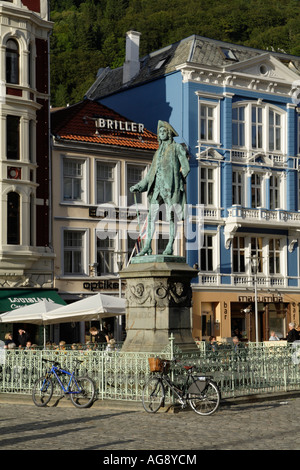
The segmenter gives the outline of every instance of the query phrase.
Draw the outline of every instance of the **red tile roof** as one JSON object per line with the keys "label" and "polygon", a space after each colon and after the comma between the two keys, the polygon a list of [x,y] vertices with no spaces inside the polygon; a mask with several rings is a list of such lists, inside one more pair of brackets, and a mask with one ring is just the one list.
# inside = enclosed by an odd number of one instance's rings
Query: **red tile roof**
{"label": "red tile roof", "polygon": [[[140,149],[155,150],[159,147],[156,134],[144,128],[142,132],[134,132],[131,128],[131,124],[124,124],[133,122],[102,104],[92,100],[86,99],[74,105],[61,109],[51,111],[51,129],[53,135],[67,141],[86,142],[97,144],[119,146]],[[97,119],[110,120],[112,128],[96,127],[96,123]]]}

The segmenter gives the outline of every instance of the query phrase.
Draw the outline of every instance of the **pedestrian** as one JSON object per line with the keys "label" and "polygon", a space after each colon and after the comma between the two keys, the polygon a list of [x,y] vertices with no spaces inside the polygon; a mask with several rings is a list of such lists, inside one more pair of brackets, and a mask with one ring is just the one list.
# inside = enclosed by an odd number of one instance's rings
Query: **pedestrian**
{"label": "pedestrian", "polygon": [[25,348],[28,340],[29,341],[30,340],[29,335],[25,330],[21,329],[18,330],[18,335],[17,339],[19,347],[20,348]]}
{"label": "pedestrian", "polygon": [[287,337],[287,342],[290,343],[294,342],[295,341],[300,339],[300,337],[299,333],[295,328],[295,323],[291,322],[290,324],[289,322],[289,331]]}
{"label": "pedestrian", "polygon": [[280,340],[278,336],[276,335],[275,331],[271,331],[270,334],[269,341],[278,341]]}

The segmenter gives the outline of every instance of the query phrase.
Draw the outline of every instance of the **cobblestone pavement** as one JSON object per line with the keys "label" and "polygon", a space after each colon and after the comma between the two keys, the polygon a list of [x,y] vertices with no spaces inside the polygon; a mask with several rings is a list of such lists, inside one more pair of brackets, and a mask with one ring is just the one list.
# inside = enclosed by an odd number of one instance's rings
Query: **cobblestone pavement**
{"label": "cobblestone pavement", "polygon": [[6,403],[0,400],[0,450],[103,450],[107,451],[122,450],[176,450],[180,451],[213,450],[300,450],[300,397],[283,397],[276,400],[271,398],[267,401],[250,403],[246,402],[223,404],[215,415],[207,417],[198,416],[192,411],[181,411],[177,413],[159,413],[152,415],[143,411],[142,406],[115,408],[103,406],[97,402],[89,409],[77,409],[71,405],[54,407],[38,408],[31,403],[29,399],[23,403]]}

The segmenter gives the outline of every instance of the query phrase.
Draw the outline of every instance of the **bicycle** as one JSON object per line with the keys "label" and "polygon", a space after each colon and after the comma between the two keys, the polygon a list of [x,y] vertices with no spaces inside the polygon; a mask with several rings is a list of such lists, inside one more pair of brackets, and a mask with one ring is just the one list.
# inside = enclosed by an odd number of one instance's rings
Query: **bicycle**
{"label": "bicycle", "polygon": [[173,361],[156,358],[149,358],[150,371],[157,373],[149,379],[143,388],[142,397],[143,408],[149,413],[156,413],[160,408],[164,406],[167,388],[171,389],[173,393],[178,400],[182,408],[185,408],[188,404],[193,411],[200,415],[206,416],[211,415],[216,412],[219,407],[221,397],[219,389],[215,382],[208,376],[192,375],[194,366],[183,366],[187,373],[186,380],[182,387],[175,384],[171,379],[168,373],[171,364],[178,362],[175,358]]}
{"label": "bicycle", "polygon": [[[83,361],[76,360],[75,371],[70,372],[61,368],[61,365],[57,362],[42,358],[42,362],[50,362],[52,365],[45,375],[36,380],[33,387],[32,394],[32,398],[35,405],[39,407],[45,407],[50,401],[53,395],[54,388],[53,379],[56,379],[64,394],[69,395],[74,406],[81,408],[88,408],[93,402],[95,394],[95,388],[94,383],[91,378],[87,376],[81,377],[75,377],[76,365]],[[68,382],[65,388],[60,376],[64,376],[67,377]]]}

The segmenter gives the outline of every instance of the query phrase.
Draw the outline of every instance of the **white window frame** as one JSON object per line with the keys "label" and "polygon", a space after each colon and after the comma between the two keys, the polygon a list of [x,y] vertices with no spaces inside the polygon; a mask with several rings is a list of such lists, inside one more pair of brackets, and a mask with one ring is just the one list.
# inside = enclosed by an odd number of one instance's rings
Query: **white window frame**
{"label": "white window frame", "polygon": [[[232,205],[239,205],[244,206],[245,196],[245,178],[244,171],[237,168],[233,168],[232,173]],[[235,175],[238,177],[240,177],[240,181],[235,179],[237,178],[233,176]]]}
{"label": "white window frame", "polygon": [[[250,183],[251,187],[251,196],[250,207],[254,209],[260,207],[264,207],[265,195],[265,182],[263,173],[254,171],[251,175],[251,179]],[[252,199],[252,194],[253,190],[255,193],[255,203],[253,206]],[[256,177],[260,177],[260,182],[255,181],[253,184],[252,179],[254,176],[256,180]],[[260,200],[258,205],[258,191],[259,193],[259,198]]]}
{"label": "white window frame", "polygon": [[[80,277],[88,275],[88,233],[88,229],[82,228],[67,227],[63,227],[61,233],[61,242],[62,252],[61,257],[62,275],[66,277],[72,276],[73,277]],[[82,272],[78,273],[72,273],[66,272],[65,268],[65,264],[64,259],[65,253],[64,234],[67,232],[78,232],[82,233]]]}
{"label": "white window frame", "polygon": [[[84,157],[80,157],[71,155],[61,155],[61,202],[65,204],[80,205],[84,203],[88,204],[87,178],[88,172],[88,159]],[[71,198],[69,199],[65,198],[64,191],[64,162],[68,160],[76,162],[82,163],[82,167],[81,186],[81,199],[75,199]]]}
{"label": "white window frame", "polygon": [[297,136],[298,140],[297,145],[297,154],[300,155],[300,117],[298,114],[298,129]]}
{"label": "white window frame", "polygon": [[[201,100],[199,96],[198,105],[198,141],[200,145],[205,144],[213,144],[220,145],[220,100],[216,101],[206,100],[202,99]],[[201,138],[201,120],[202,112],[203,108],[210,109],[212,110],[212,115],[210,119],[208,119],[207,113],[205,118],[206,120],[206,133],[207,135],[208,121],[211,121],[212,125],[212,139],[205,138]]]}
{"label": "white window frame", "polygon": [[[286,139],[287,121],[287,111],[269,103],[254,101],[241,101],[233,104],[233,109],[243,107],[245,108],[245,113],[244,117],[245,121],[245,146],[233,145],[233,149],[248,150],[254,152],[262,152],[266,154],[283,155],[287,153],[287,143]],[[280,116],[280,126],[276,126],[280,129],[280,135],[281,149],[270,149],[270,140],[269,136],[270,132],[270,112],[273,112]],[[261,136],[262,140],[261,145],[252,146],[252,128],[254,125],[257,130],[261,127]],[[256,121],[253,125],[252,120],[252,110],[256,109],[256,117],[260,111],[257,110],[261,110],[261,122]],[[233,120],[232,122],[238,123],[238,120]]]}
{"label": "white window frame", "polygon": [[[97,159],[95,162],[94,172],[95,186],[95,195],[94,193],[95,204],[118,204],[120,194],[121,190],[120,184],[117,183],[120,181],[120,162],[113,162],[112,160],[102,159]],[[98,200],[97,179],[98,181],[97,174],[97,168],[98,164],[106,165],[112,167],[113,174],[112,187],[112,200],[108,201],[101,202],[97,202]]]}
{"label": "white window frame", "polygon": [[[149,168],[149,165],[142,164],[136,163],[132,163],[126,162],[125,184],[125,194],[127,202],[127,206],[131,206],[128,202],[128,189],[129,191],[128,184],[128,168],[131,167],[137,168],[141,169],[141,179],[145,178],[146,173]],[[147,203],[146,198],[146,193],[144,192],[140,193],[141,197],[141,202],[139,203],[146,207]]]}
{"label": "white window frame", "polygon": [[[281,206],[281,175],[277,173],[272,173],[270,176],[270,210],[274,210],[280,208]],[[277,191],[277,205],[276,203],[276,199],[275,195]],[[274,180],[277,181],[278,184],[274,184]]]}
{"label": "white window frame", "polygon": [[[218,207],[219,195],[218,191],[219,183],[219,172],[217,167],[212,165],[211,166],[203,165],[199,165],[199,194],[198,196],[199,204],[203,205],[206,207]],[[203,179],[202,177],[202,170],[205,170],[207,175],[209,169],[212,171],[212,178],[208,179],[206,175]],[[205,192],[205,201],[201,200],[202,187],[202,183],[206,185]],[[209,189],[209,184],[213,185],[211,194],[213,199],[211,202],[208,202]]]}
{"label": "white window frame", "polygon": [[[217,233],[215,232],[210,232],[208,231],[204,233],[203,238],[203,242],[202,246],[199,251],[199,265],[201,272],[206,273],[212,273],[216,272],[217,262],[216,255],[218,252],[217,248],[216,250],[217,237]],[[203,250],[205,251],[206,263],[207,266],[208,254],[208,250],[210,250],[211,254],[212,268],[211,270],[202,268],[202,261],[201,254]],[[211,237],[212,241],[212,245],[211,246],[207,246],[207,237]]]}
{"label": "white window frame", "polygon": [[[232,273],[235,274],[245,274],[246,272],[246,256],[247,244],[246,246],[247,241],[246,237],[243,235],[239,236],[235,236],[232,243],[231,257]],[[238,269],[236,272],[234,269],[234,252],[238,253],[237,254],[238,264]],[[241,260],[242,253],[243,251],[244,265],[244,270],[241,270],[241,264],[240,260]],[[244,241],[244,247],[241,247],[241,239],[245,240]],[[234,241],[238,242],[236,247],[234,247]]]}
{"label": "white window frame", "polygon": [[97,233],[95,239],[95,248],[96,254],[95,259],[98,260],[98,251],[101,251],[110,255],[108,256],[112,256],[112,271],[108,271],[100,272],[100,267],[98,263],[97,268],[97,275],[100,276],[105,276],[116,273],[118,271],[117,266],[117,257],[116,253],[118,248],[118,238],[116,234],[115,233],[111,233],[111,235],[108,231],[107,235],[107,237],[102,240],[106,242],[109,240],[113,240],[113,246],[103,247],[102,246],[102,250],[98,250],[98,240],[101,240],[97,237]]}

